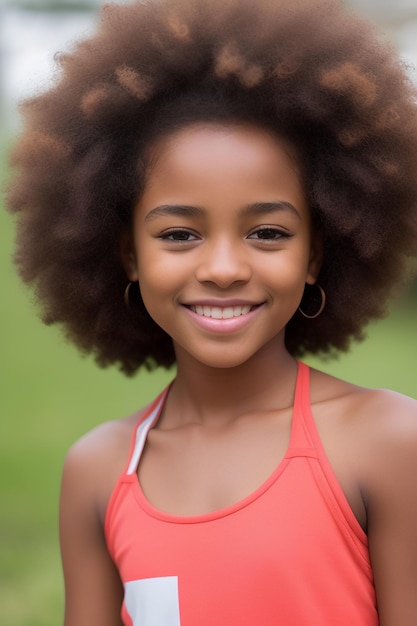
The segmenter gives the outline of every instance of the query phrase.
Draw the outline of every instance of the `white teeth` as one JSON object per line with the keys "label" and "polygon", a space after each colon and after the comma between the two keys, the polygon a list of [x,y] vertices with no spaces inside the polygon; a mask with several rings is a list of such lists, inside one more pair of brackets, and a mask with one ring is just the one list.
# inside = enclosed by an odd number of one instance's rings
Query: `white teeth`
{"label": "white teeth", "polygon": [[[222,319],[223,317],[223,310],[219,307],[212,307],[210,316],[215,319]],[[206,308],[210,308],[208,307],[204,307],[204,312],[206,316]]]}
{"label": "white teeth", "polygon": [[205,305],[191,305],[190,308],[191,310],[199,315],[209,317],[216,319],[228,319],[239,316],[248,314],[251,309],[251,305],[237,306],[220,308],[222,307],[212,307]]}

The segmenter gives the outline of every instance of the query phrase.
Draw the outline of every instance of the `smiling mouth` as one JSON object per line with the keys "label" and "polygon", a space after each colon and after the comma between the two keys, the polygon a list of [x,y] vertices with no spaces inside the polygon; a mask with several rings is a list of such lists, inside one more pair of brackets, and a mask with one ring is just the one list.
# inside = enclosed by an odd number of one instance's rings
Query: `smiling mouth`
{"label": "smiling mouth", "polygon": [[222,307],[202,305],[189,305],[188,308],[198,315],[215,319],[229,319],[242,316],[259,307],[260,305],[241,305],[226,307]]}

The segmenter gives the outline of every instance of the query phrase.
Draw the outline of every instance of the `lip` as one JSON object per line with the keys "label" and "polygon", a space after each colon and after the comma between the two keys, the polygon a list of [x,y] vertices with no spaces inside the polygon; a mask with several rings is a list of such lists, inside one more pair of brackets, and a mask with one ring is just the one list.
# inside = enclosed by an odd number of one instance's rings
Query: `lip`
{"label": "lip", "polygon": [[229,307],[240,306],[248,306],[252,307],[257,306],[264,303],[262,302],[251,301],[246,299],[218,298],[212,298],[208,299],[206,298],[204,299],[199,299],[187,302],[183,302],[182,304],[187,307],[194,306],[205,306],[225,308]]}
{"label": "lip", "polygon": [[[239,300],[200,300],[183,306],[186,312],[189,316],[192,322],[200,328],[210,332],[223,334],[236,332],[243,328],[253,320],[259,313],[262,308],[264,303],[256,303]],[[234,317],[220,319],[197,314],[189,306],[205,306],[225,308],[235,306],[248,306],[255,307],[247,313]]]}

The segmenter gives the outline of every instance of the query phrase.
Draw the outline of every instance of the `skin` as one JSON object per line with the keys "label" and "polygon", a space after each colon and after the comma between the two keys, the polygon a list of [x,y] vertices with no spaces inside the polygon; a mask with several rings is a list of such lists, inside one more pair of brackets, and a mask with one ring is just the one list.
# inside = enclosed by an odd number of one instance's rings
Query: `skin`
{"label": "skin", "polygon": [[[301,185],[295,152],[285,141],[253,126],[200,124],[185,128],[156,143],[145,192],[136,206],[132,231],[122,241],[122,259],[130,280],[139,280],[146,307],[159,325],[173,337],[179,370],[158,425],[150,431],[138,471],[144,494],[155,507],[175,515],[195,515],[222,508],[247,496],[268,478],[283,457],[288,446],[297,366],[284,344],[285,327],[300,303],[305,283],[315,283],[321,264],[321,242],[312,230],[310,214]],[[311,407],[326,452],[357,521],[368,533],[381,626],[415,626],[417,611],[417,506],[416,489],[417,463],[417,403],[392,392],[363,389],[313,370],[311,378]],[[63,477],[60,524],[66,591],[65,626],[120,626],[121,582],[106,549],[103,526],[108,500],[127,458],[132,430],[141,412],[101,426],[76,443],[67,456]],[[244,306],[253,310],[237,320],[209,321],[196,313],[199,306],[219,307]]]}

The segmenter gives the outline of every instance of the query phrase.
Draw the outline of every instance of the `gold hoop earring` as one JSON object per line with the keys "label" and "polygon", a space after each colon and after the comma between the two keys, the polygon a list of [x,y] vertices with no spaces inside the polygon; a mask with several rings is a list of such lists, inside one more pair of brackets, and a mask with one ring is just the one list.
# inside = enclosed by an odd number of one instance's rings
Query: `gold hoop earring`
{"label": "gold hoop earring", "polygon": [[319,308],[317,312],[315,314],[311,315],[305,313],[301,308],[301,306],[298,307],[298,309],[303,316],[308,319],[314,319],[318,317],[323,311],[325,307],[326,301],[326,296],[324,290],[319,284],[315,283],[313,286],[317,287],[319,290],[321,299],[321,303]]}
{"label": "gold hoop earring", "polygon": [[130,309],[130,289],[134,282],[129,282],[126,287],[124,291],[124,303],[127,309]]}

